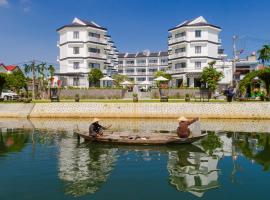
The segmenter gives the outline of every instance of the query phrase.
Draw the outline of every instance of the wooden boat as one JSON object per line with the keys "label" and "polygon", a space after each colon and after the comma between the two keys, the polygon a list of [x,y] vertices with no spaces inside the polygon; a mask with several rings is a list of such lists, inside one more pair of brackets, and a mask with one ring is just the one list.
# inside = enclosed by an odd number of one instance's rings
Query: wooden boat
{"label": "wooden boat", "polygon": [[178,144],[190,144],[201,139],[207,135],[208,134],[203,134],[199,136],[195,136],[187,138],[180,138],[175,134],[156,134],[158,133],[148,134],[144,136],[142,135],[131,135],[127,133],[116,132],[106,133],[99,137],[92,137],[90,136],[86,133],[82,133],[78,132],[78,137],[86,139],[85,140],[85,141],[101,143],[125,144],[140,145],[157,145]]}

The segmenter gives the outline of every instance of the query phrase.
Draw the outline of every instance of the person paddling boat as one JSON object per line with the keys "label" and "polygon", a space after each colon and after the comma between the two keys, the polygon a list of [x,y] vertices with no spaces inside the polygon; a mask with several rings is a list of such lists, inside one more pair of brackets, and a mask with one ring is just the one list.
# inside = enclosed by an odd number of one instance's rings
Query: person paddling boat
{"label": "person paddling boat", "polygon": [[190,132],[189,125],[190,125],[195,122],[199,120],[199,118],[198,117],[190,120],[186,118],[183,116],[179,118],[178,117],[179,125],[177,129],[177,135],[181,138],[188,138],[190,136]]}
{"label": "person paddling boat", "polygon": [[103,131],[111,127],[111,125],[110,125],[107,127],[103,126],[99,124],[100,119],[98,118],[94,118],[90,126],[89,127],[89,136],[94,137],[99,137],[103,135]]}

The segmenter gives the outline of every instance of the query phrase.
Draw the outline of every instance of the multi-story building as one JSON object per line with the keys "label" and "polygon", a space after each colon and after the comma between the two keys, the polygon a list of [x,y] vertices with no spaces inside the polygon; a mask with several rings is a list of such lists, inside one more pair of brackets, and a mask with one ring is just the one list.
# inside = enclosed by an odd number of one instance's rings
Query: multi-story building
{"label": "multi-story building", "polygon": [[113,42],[107,32],[106,28],[102,27],[94,22],[90,22],[82,19],[74,18],[73,23],[60,27],[57,31],[60,36],[60,40],[57,45],[58,45],[60,51],[60,55],[58,59],[60,66],[60,71],[57,75],[61,80],[63,86],[85,87],[89,86],[88,78],[88,74],[91,69],[97,68],[101,70],[103,74],[112,73],[116,70],[117,62],[117,51],[115,46]]}
{"label": "multi-story building", "polygon": [[193,20],[185,21],[173,28],[169,29],[169,38],[168,42],[169,62],[170,72],[174,80],[172,85],[178,86],[199,87],[201,83],[200,78],[203,68],[207,66],[209,62],[213,61],[217,61],[215,66],[221,71],[227,70],[225,79],[223,80],[224,84],[229,84],[229,79],[231,71],[230,63],[223,61],[226,56],[220,48],[221,46],[221,41],[219,35],[221,28],[215,25],[208,23],[202,16]]}
{"label": "multi-story building", "polygon": [[135,53],[120,53],[118,59],[119,59],[118,64],[118,71],[120,74],[127,75],[132,82],[133,80],[135,84],[139,84],[144,81],[149,81],[150,83],[153,82],[154,77],[154,73],[158,71],[164,71],[167,69],[168,65],[168,55],[167,51],[161,52],[151,52],[147,50],[144,50],[146,51]]}

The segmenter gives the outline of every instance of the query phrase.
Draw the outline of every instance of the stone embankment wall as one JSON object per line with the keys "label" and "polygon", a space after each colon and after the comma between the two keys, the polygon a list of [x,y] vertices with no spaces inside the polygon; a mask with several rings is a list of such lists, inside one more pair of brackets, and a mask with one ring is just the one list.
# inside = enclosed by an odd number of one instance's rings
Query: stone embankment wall
{"label": "stone embankment wall", "polygon": [[0,117],[9,117],[24,118],[28,117],[34,106],[34,104],[30,104],[14,103],[6,104],[8,103],[1,103],[0,106]]}
{"label": "stone embankment wall", "polygon": [[62,89],[60,93],[60,99],[74,99],[76,94],[79,94],[80,98],[83,99],[119,99],[123,98],[125,90],[119,89]]}
{"label": "stone embankment wall", "polygon": [[188,103],[182,102],[184,103],[39,103],[35,105],[29,116],[30,118],[39,117],[45,118],[48,117],[66,117],[70,118],[91,117],[107,117],[114,118],[118,117],[131,118],[176,118],[182,115],[189,117],[212,118],[223,119],[223,118],[232,119],[270,119],[270,103],[252,102],[219,103],[208,102],[200,103]]}

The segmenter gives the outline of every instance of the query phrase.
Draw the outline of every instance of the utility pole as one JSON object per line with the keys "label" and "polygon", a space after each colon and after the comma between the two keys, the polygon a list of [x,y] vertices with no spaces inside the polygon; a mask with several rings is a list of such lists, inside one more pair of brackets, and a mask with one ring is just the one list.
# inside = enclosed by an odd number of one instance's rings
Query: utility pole
{"label": "utility pole", "polygon": [[233,43],[233,53],[232,68],[232,86],[234,83],[235,75],[234,77],[236,65],[237,56],[236,41],[238,38],[239,37],[235,35],[232,37]]}
{"label": "utility pole", "polygon": [[32,83],[32,97],[35,101],[35,96],[36,98],[35,93],[35,80],[36,76],[35,71],[35,60],[33,60],[31,65],[33,66],[31,66],[32,70],[32,80],[33,78]]}

